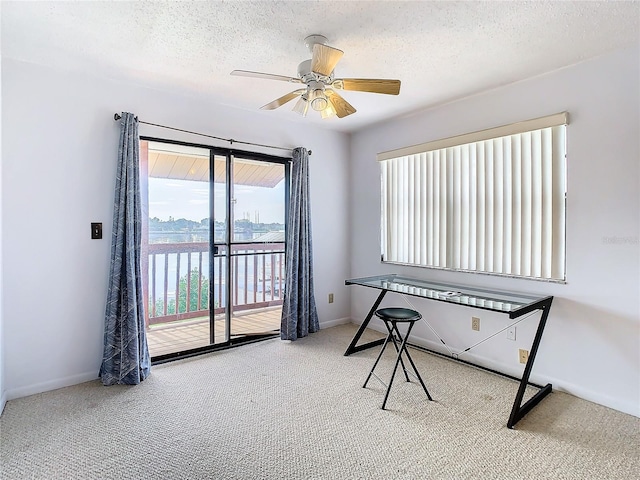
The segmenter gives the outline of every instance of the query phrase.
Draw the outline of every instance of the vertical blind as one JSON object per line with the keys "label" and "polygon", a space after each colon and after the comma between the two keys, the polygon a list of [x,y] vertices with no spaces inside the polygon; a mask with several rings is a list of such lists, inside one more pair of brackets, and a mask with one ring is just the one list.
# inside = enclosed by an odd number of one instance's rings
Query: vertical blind
{"label": "vertical blind", "polygon": [[[381,163],[382,201],[382,259],[386,262],[553,280],[565,280],[566,123],[384,159]],[[490,136],[494,131],[484,131],[483,136]],[[499,127],[496,132],[504,132],[506,127]]]}

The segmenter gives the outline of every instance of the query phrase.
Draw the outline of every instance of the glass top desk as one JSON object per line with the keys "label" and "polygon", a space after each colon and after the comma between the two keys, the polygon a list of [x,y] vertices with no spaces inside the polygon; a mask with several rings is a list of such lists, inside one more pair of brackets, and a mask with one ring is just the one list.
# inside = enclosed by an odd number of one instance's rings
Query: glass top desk
{"label": "glass top desk", "polygon": [[[506,291],[487,289],[456,284],[428,281],[394,274],[351,279],[345,281],[345,285],[358,285],[376,289],[381,291],[362,324],[354,336],[344,355],[347,356],[353,353],[383,344],[384,338],[361,345],[356,345],[387,292],[392,292],[464,306],[507,314],[510,319],[515,319],[533,311],[540,310],[541,314],[536,332],[525,367],[507,425],[510,429],[548,394],[552,391],[552,385],[540,386],[528,382],[553,300],[553,296],[538,296]],[[522,401],[527,384],[541,389],[523,405]],[[441,355],[441,352],[432,352]],[[507,376],[500,372],[494,372]]]}

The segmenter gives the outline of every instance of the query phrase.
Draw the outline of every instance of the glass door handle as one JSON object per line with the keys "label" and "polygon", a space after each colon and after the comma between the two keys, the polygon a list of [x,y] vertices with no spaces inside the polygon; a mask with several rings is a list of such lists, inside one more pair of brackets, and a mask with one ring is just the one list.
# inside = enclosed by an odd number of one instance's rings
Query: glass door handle
{"label": "glass door handle", "polygon": [[219,249],[218,246],[213,246],[213,255],[217,255],[219,253]]}

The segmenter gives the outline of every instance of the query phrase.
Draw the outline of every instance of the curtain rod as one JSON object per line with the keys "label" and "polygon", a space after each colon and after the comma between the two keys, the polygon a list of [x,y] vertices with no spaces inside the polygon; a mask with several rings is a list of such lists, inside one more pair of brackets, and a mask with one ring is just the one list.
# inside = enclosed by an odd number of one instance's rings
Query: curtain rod
{"label": "curtain rod", "polygon": [[[224,141],[231,143],[231,144],[236,143],[245,145],[249,145],[282,150],[292,151],[292,149],[284,147],[280,147],[268,145],[249,142],[239,141],[232,139],[228,139],[211,135],[180,129],[174,127],[166,126],[158,124],[151,123],[138,120],[140,123],[148,125],[172,130],[206,137]],[[119,114],[115,112],[114,117],[115,121],[119,120],[123,117]],[[309,150],[307,155],[311,156],[312,152],[313,151]]]}

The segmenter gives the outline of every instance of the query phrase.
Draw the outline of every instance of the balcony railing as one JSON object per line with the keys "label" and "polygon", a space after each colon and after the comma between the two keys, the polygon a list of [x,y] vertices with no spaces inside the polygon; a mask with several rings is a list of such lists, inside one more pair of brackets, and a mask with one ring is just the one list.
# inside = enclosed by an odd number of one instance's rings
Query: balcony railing
{"label": "balcony railing", "polygon": [[[147,261],[143,268],[148,270],[148,275],[143,276],[143,290],[148,299],[146,325],[155,325],[182,320],[209,316],[209,296],[213,295],[214,314],[223,313],[226,305],[226,246],[219,247],[218,254],[213,257],[213,278],[209,278],[209,244],[205,241],[191,243],[164,243],[144,245],[147,255],[142,255]],[[233,312],[270,306],[281,305],[284,291],[284,243],[270,243],[252,244],[232,244],[230,260],[231,264],[231,304]]]}

